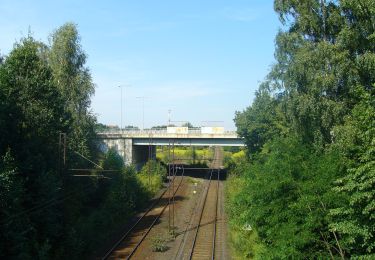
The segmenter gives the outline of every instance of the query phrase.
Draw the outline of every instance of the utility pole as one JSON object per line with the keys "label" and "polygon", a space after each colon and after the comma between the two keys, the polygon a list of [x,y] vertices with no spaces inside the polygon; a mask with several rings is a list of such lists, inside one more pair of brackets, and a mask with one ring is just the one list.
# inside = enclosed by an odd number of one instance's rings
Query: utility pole
{"label": "utility pole", "polygon": [[171,120],[171,111],[173,110],[169,109],[168,110],[168,126],[170,126]]}
{"label": "utility pole", "polygon": [[60,133],[59,136],[59,145],[58,162],[58,166],[60,175],[64,177],[64,171],[66,167],[66,154],[67,142],[66,133]]}
{"label": "utility pole", "polygon": [[173,163],[173,174],[172,191],[172,231],[174,236],[175,223],[174,225],[174,202],[175,198],[174,197],[174,183],[176,175],[176,165],[174,164],[175,154],[175,148],[174,144],[175,140],[173,138],[173,153],[172,157]]}

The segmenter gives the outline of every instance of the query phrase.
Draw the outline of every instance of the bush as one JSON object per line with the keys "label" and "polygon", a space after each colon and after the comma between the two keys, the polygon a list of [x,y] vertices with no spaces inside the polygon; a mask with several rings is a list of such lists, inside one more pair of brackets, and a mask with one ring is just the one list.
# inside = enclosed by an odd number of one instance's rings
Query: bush
{"label": "bush", "polygon": [[[338,255],[334,248],[338,248],[334,233],[329,228],[330,217],[329,210],[343,203],[343,198],[333,191],[334,182],[341,173],[340,167],[341,163],[339,156],[334,153],[316,154],[309,148],[301,144],[297,139],[289,138],[284,138],[267,143],[260,154],[259,153],[252,163],[241,163],[235,167],[235,171],[241,170],[240,174],[230,176],[227,186],[227,207],[230,220],[231,234],[233,245],[241,256],[269,259],[276,258],[329,258],[331,253]],[[247,227],[252,227],[249,231]]]}
{"label": "bush", "polygon": [[150,160],[142,167],[141,171],[137,175],[137,177],[142,186],[149,194],[151,196],[155,195],[160,189],[163,185],[163,180],[164,182],[167,178],[167,171],[165,167],[155,160]]}
{"label": "bush", "polygon": [[158,235],[153,238],[152,237],[152,242],[151,247],[154,252],[164,252],[168,250],[168,246],[166,245],[167,241],[167,239],[166,239],[160,235]]}

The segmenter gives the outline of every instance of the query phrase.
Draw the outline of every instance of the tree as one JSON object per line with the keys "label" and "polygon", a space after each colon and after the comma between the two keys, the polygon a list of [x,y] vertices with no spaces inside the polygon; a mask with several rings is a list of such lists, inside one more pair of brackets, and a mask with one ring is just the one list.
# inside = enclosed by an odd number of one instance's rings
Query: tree
{"label": "tree", "polygon": [[235,169],[247,174],[238,177],[245,185],[236,195],[243,206],[233,203],[231,212],[241,212],[240,216],[235,216],[236,225],[251,224],[256,235],[256,243],[260,243],[263,249],[253,256],[264,258],[324,258],[373,257],[375,248],[374,231],[374,178],[375,174],[374,151],[375,106],[374,102],[375,66],[375,2],[370,0],[344,0],[340,1],[328,0],[274,0],[274,6],[284,27],[276,37],[275,65],[257,92],[253,104],[244,111],[235,115],[239,134],[245,138],[251,160]]}
{"label": "tree", "polygon": [[112,148],[108,150],[103,161],[102,166],[104,169],[115,170],[121,171],[124,167],[124,162],[122,158],[117,152],[114,148]]}
{"label": "tree", "polygon": [[194,126],[189,122],[187,122],[183,124],[182,127],[194,128]]}
{"label": "tree", "polygon": [[375,225],[373,220],[375,216],[375,150],[374,146],[375,142],[375,99],[368,93],[359,88],[358,95],[362,97],[361,102],[355,106],[350,116],[346,117],[345,124],[335,128],[335,141],[334,148],[341,152],[347,160],[348,174],[337,181],[336,192],[343,194],[348,197],[348,202],[340,207],[331,210],[331,213],[335,220],[331,225],[331,229],[341,233],[343,237],[349,252],[353,255],[359,256],[363,256],[374,251],[375,243],[375,239],[373,235],[375,231]]}
{"label": "tree", "polygon": [[[22,185],[23,192],[15,188],[16,195],[14,199],[21,202],[19,212],[29,212],[16,218],[21,222],[30,221],[29,227],[25,229],[24,237],[33,242],[28,244],[25,250],[18,253],[26,258],[37,253],[42,247],[47,248],[49,241],[56,242],[55,238],[61,233],[61,215],[55,213],[60,209],[55,205],[49,206],[49,211],[42,214],[36,209],[46,202],[58,197],[61,186],[58,180],[57,162],[58,156],[57,152],[58,134],[66,129],[68,117],[63,108],[63,102],[59,93],[53,83],[52,72],[45,58],[47,49],[43,43],[35,41],[32,37],[28,37],[20,41],[11,52],[0,68],[0,92],[2,107],[0,117],[5,123],[3,130],[6,134],[0,137],[0,156],[4,156],[6,164],[10,162],[9,151],[11,151],[12,167],[17,169],[17,174],[13,174],[8,178]],[[17,251],[16,237],[13,245],[8,250],[12,252]],[[11,204],[5,206],[5,211],[10,210]],[[5,173],[11,171],[6,168]]]}
{"label": "tree", "polygon": [[235,123],[236,121],[237,131],[240,136],[244,137],[250,155],[260,151],[265,143],[270,139],[283,134],[286,130],[286,120],[282,114],[282,104],[280,99],[273,97],[271,92],[267,88],[267,83],[264,83],[256,93],[254,101],[252,105],[242,112],[236,112]]}
{"label": "tree", "polygon": [[80,38],[75,24],[67,23],[66,24],[57,29],[51,36],[51,49],[49,53],[49,60],[53,72],[54,80],[59,90],[66,101],[66,107],[73,115],[73,116],[78,118],[84,116],[90,104],[90,97],[94,92],[94,88],[89,71],[85,66],[86,56],[80,44]]}
{"label": "tree", "polygon": [[[65,110],[70,113],[72,122],[68,134],[71,141],[69,143],[71,150],[76,151],[88,157],[95,155],[95,146],[93,142],[95,135],[94,129],[95,125],[95,117],[89,112],[90,99],[94,92],[94,87],[89,70],[85,65],[87,56],[84,52],[80,43],[80,37],[76,25],[72,23],[67,23],[55,31],[50,38],[50,49],[48,56],[49,63],[52,69],[53,79],[59,91],[65,102]],[[84,160],[78,161],[81,165],[85,163]]]}
{"label": "tree", "polygon": [[17,218],[18,214],[23,211],[24,185],[24,183],[17,168],[16,163],[11,155],[9,149],[0,159],[0,234],[0,238],[2,242],[0,246],[0,257],[5,258],[11,256],[15,258],[19,258],[30,257],[30,247],[27,246],[27,238],[30,232],[28,225],[30,224],[28,218]]}
{"label": "tree", "polygon": [[[1,67],[0,81],[3,97],[6,118],[3,119],[6,123],[7,138],[2,138],[3,143],[1,149],[3,153],[9,146],[13,151],[14,155],[29,168],[35,167],[40,169],[49,161],[53,160],[56,156],[56,149],[51,149],[52,147],[47,145],[43,145],[46,141],[52,144],[57,143],[57,133],[66,127],[67,117],[63,110],[63,102],[52,81],[52,74],[47,62],[42,58],[47,48],[44,44],[34,41],[30,36],[22,40],[10,54]],[[35,161],[38,156],[34,151],[40,151],[44,149],[45,160]]]}
{"label": "tree", "polygon": [[[53,34],[51,47],[28,36],[15,44],[13,50],[0,63],[0,241],[0,258],[9,259],[49,259],[84,258],[96,248],[119,225],[123,226],[136,209],[140,208],[149,197],[137,178],[133,168],[124,169],[122,160],[113,150],[104,156],[103,167],[116,170],[106,178],[94,172],[93,176],[76,176],[66,169],[75,167],[86,168],[93,167],[88,157],[95,162],[98,151],[95,144],[95,118],[89,110],[90,96],[93,92],[93,86],[88,69],[84,67],[85,55],[80,46],[78,33],[73,24],[67,24]],[[67,133],[66,164],[60,167],[62,149],[59,149],[59,133]]]}

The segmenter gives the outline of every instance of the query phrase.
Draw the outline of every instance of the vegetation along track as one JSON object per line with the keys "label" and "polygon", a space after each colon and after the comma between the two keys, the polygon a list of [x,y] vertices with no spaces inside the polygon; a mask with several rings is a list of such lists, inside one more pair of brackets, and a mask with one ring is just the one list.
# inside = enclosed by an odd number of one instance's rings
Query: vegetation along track
{"label": "vegetation along track", "polygon": [[[217,222],[219,187],[220,169],[212,169],[209,178],[205,193],[200,204],[192,217],[188,229],[187,227],[186,237],[182,240],[179,252],[176,257],[176,259],[215,259],[215,248],[217,244]],[[215,170],[217,175],[217,180],[214,180]]]}
{"label": "vegetation along track", "polygon": [[165,210],[168,206],[169,194],[171,192],[166,192],[173,188],[173,195],[175,195],[180,187],[183,180],[183,173],[177,186],[173,184],[176,180],[174,173],[174,177],[170,183],[168,187],[161,195],[151,206],[135,223],[122,237],[105,255],[102,259],[130,259],[144,240],[150,231],[157,222]]}

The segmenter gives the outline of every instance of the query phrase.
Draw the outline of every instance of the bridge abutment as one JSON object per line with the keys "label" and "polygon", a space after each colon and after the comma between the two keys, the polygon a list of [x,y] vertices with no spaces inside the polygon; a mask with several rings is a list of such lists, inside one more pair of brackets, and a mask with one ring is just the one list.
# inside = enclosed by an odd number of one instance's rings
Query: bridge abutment
{"label": "bridge abutment", "polygon": [[113,148],[117,151],[119,155],[123,158],[124,164],[128,166],[130,165],[134,165],[138,171],[149,159],[156,159],[156,146],[152,145],[153,146],[143,145],[134,145],[132,138],[120,138],[118,139],[102,139],[100,145],[100,149],[105,152],[109,149]]}

